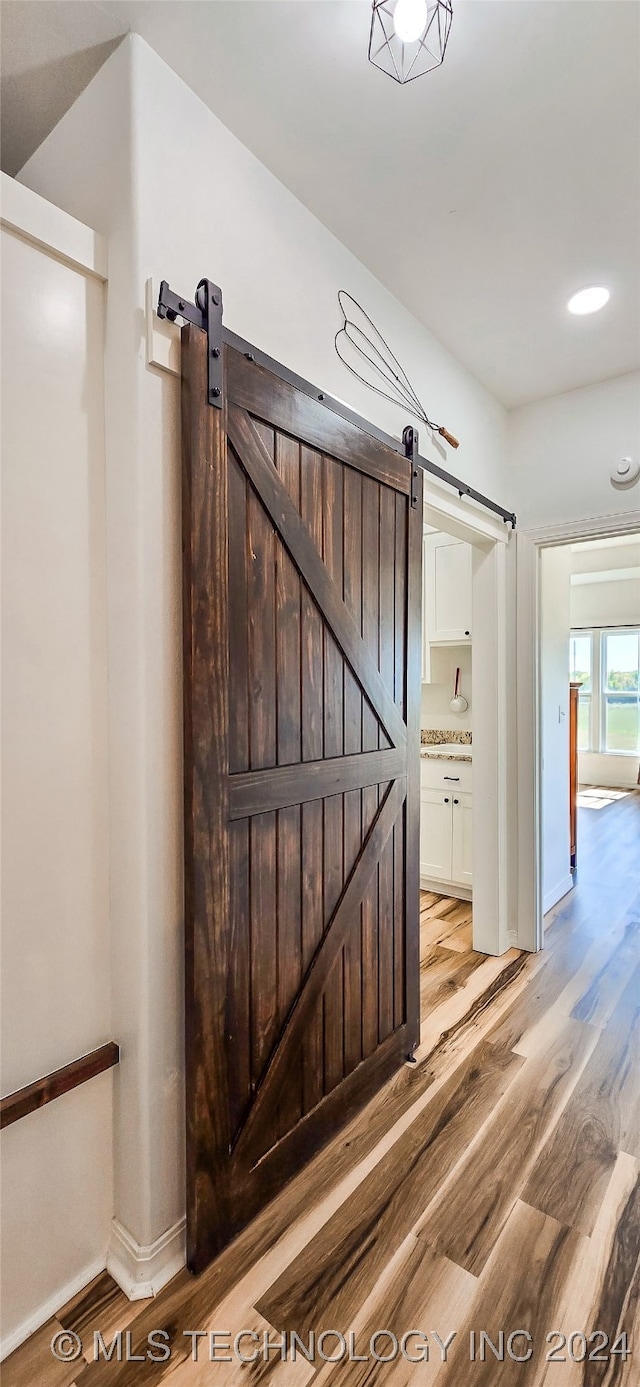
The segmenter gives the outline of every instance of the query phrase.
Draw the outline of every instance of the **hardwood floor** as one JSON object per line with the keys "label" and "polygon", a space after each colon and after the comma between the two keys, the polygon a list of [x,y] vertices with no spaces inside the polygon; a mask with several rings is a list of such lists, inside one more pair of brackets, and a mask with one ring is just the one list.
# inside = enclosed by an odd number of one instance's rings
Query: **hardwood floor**
{"label": "hardwood floor", "polygon": [[[196,1281],[183,1271],[154,1301],[129,1303],[105,1272],[3,1364],[2,1387],[129,1387],[162,1380],[172,1387],[271,1382],[277,1387],[357,1387],[425,1383],[461,1387],[638,1387],[640,1371],[640,793],[634,792],[604,808],[580,810],[578,885],[550,914],[542,953],[487,958],[471,949],[471,906],[424,893],[421,904],[421,986],[423,1025],[417,1065],[404,1067],[350,1124]],[[209,1341],[201,1340],[196,1363],[185,1330],[213,1330],[232,1335],[246,1329],[259,1337],[256,1362],[209,1362]],[[346,1351],[340,1362],[285,1360],[274,1350],[264,1358],[262,1335],[294,1331],[303,1339],[330,1329],[326,1355]],[[401,1354],[385,1364],[371,1357],[370,1341],[377,1331],[389,1332],[373,1345],[383,1355],[416,1326],[425,1333],[430,1361],[414,1363]],[[75,1364],[55,1363],[48,1346],[60,1326],[80,1334],[85,1352]],[[118,1328],[131,1333],[122,1343],[121,1361],[93,1361],[92,1335],[98,1328],[108,1344]],[[168,1362],[126,1361],[147,1352],[150,1331],[166,1330],[172,1354]],[[626,1331],[635,1356],[608,1353]],[[500,1332],[505,1335],[502,1361],[481,1337],[483,1330],[500,1352]],[[438,1344],[456,1331],[443,1364]],[[572,1361],[563,1334],[577,1360],[586,1348],[595,1361]],[[413,1338],[405,1347],[415,1357],[422,1341]],[[256,1340],[243,1341],[245,1355],[254,1351]]]}

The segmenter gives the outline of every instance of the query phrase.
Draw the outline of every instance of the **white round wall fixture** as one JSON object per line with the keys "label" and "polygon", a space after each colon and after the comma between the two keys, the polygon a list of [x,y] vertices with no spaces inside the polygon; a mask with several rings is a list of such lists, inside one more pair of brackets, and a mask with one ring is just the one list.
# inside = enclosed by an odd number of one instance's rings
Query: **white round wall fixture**
{"label": "white round wall fixture", "polygon": [[640,461],[629,457],[624,457],[612,466],[610,475],[612,484],[619,488],[629,487],[635,483],[640,475]]}

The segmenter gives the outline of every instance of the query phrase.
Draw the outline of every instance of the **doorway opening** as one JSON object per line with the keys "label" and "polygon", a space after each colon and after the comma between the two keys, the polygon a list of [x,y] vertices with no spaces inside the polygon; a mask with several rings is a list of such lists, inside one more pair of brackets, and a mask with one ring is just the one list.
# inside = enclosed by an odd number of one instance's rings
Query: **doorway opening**
{"label": "doorway opening", "polygon": [[543,932],[547,930],[565,908],[575,905],[574,892],[588,900],[590,908],[601,899],[603,928],[612,929],[623,920],[638,891],[637,852],[640,811],[640,533],[630,532],[545,546],[540,552],[539,696],[540,754],[540,893]]}
{"label": "doorway opening", "polygon": [[[449,498],[446,509],[432,486],[426,489],[423,534],[423,593],[420,767],[420,946],[421,1050],[423,1055],[462,1013],[491,955],[500,955],[500,965],[510,963],[516,938],[509,938],[504,897],[504,836],[500,787],[505,764],[504,745],[505,720],[496,721],[496,709],[503,706],[505,673],[500,620],[502,588],[505,578],[506,534],[491,528],[463,501],[454,515]],[[489,826],[479,807],[490,801],[496,817]]]}

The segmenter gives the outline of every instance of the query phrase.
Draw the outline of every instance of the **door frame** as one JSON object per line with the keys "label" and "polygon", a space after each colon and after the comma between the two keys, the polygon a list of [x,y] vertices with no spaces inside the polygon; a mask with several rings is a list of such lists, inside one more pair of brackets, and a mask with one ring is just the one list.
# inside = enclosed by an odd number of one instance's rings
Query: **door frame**
{"label": "door frame", "polygon": [[509,909],[510,893],[508,826],[509,756],[509,673],[507,632],[508,588],[514,532],[496,517],[482,512],[468,499],[453,495],[425,472],[424,481],[424,521],[430,525],[473,546],[472,577],[473,641],[472,678],[473,734],[473,950],[498,956],[514,945],[521,945],[515,920],[511,922]]}
{"label": "door frame", "polygon": [[570,521],[518,532],[516,539],[516,694],[517,716],[517,865],[518,947],[534,951],[540,950],[544,943],[542,872],[542,788],[543,780],[541,740],[541,610],[540,597],[541,553],[544,548],[595,539],[603,539],[638,532],[637,514],[628,512]]}

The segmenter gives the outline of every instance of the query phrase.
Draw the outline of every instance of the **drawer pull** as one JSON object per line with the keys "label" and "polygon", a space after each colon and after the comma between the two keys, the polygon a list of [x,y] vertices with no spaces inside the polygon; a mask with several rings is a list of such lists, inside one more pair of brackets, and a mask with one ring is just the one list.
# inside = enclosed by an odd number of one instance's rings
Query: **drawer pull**
{"label": "drawer pull", "polygon": [[443,778],[448,781],[453,781],[458,782],[460,778],[461,777],[454,777],[446,775]]}

